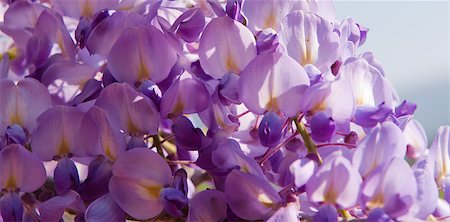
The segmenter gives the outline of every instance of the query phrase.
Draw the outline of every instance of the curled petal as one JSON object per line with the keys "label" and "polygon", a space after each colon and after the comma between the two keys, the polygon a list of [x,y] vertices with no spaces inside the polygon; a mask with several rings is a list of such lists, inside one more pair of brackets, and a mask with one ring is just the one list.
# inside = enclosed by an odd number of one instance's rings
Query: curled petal
{"label": "curled petal", "polygon": [[2,197],[0,201],[1,217],[3,221],[22,221],[23,215],[23,206],[22,201],[18,194],[19,193],[12,192],[8,192]]}
{"label": "curled petal", "polygon": [[78,213],[84,212],[86,208],[83,201],[78,194],[74,191],[69,191],[63,195],[54,197],[40,204],[38,208],[42,221],[61,221],[65,210],[69,209]]}
{"label": "curled petal", "polygon": [[226,219],[227,213],[227,204],[225,194],[217,190],[205,190],[195,195],[189,202],[189,211],[187,219],[188,222],[205,221],[222,221]]}
{"label": "curled petal", "polygon": [[111,221],[125,221],[125,212],[119,207],[109,193],[100,197],[90,204],[86,211],[84,215],[85,220],[88,222],[102,221],[106,219],[110,220]]}

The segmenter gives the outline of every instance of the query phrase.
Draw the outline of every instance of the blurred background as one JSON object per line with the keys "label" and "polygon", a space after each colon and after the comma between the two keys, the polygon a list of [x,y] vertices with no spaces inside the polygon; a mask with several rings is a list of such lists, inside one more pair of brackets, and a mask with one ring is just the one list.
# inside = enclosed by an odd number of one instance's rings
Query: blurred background
{"label": "blurred background", "polygon": [[339,1],[335,2],[337,18],[342,19],[352,17],[360,24],[370,29],[365,44],[361,47],[359,53],[368,50],[374,52],[376,58],[382,65],[388,79],[392,82],[400,97],[418,104],[415,116],[421,123],[425,129],[431,144],[437,129],[441,125],[450,125],[450,81],[449,34],[450,30],[449,17],[450,5],[449,1]]}

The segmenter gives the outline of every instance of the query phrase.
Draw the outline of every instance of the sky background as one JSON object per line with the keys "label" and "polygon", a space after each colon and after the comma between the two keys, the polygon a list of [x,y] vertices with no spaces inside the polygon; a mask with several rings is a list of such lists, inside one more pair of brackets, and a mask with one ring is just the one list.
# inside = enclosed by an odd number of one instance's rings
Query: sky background
{"label": "sky background", "polygon": [[376,58],[382,65],[387,78],[391,81],[401,98],[414,102],[419,106],[414,117],[419,120],[424,127],[429,138],[433,138],[439,125],[450,125],[450,92],[449,25],[449,1],[335,1],[336,14],[338,19],[343,19],[347,17],[352,17],[360,24],[370,29],[366,42],[361,48],[359,52],[368,51],[374,52]]}

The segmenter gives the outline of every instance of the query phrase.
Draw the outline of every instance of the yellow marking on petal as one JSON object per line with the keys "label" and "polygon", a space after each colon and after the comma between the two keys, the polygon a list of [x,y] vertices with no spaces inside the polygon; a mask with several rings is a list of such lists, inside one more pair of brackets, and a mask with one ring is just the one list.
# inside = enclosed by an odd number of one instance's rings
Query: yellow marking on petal
{"label": "yellow marking on petal", "polygon": [[240,73],[240,70],[236,64],[233,59],[229,54],[226,59],[226,70],[230,72],[236,73],[236,74]]}
{"label": "yellow marking on petal", "polygon": [[314,114],[318,112],[326,110],[327,106],[325,103],[325,102],[322,101],[322,102],[316,104],[310,111],[313,115]]}
{"label": "yellow marking on petal", "polygon": [[63,138],[59,146],[58,147],[58,151],[57,153],[61,156],[65,155],[70,153],[70,149],[68,144],[65,138]]}
{"label": "yellow marking on petal", "polygon": [[264,29],[271,28],[275,29],[277,18],[275,13],[273,9],[272,9],[269,15],[270,16],[267,16],[265,20],[263,25],[264,25],[263,27]]}
{"label": "yellow marking on petal", "polygon": [[138,128],[133,122],[130,117],[127,123],[127,129],[130,134],[135,134],[139,133],[139,129]]}
{"label": "yellow marking on petal", "polygon": [[146,186],[145,188],[147,192],[148,195],[153,199],[158,199],[160,195],[160,191],[162,190],[162,187],[157,185],[152,185],[150,186]]}
{"label": "yellow marking on petal", "polygon": [[[7,57],[8,55],[9,60],[13,60],[13,59],[17,58],[18,54],[18,50],[17,47],[11,47],[6,53]],[[4,54],[0,54],[0,60],[2,60],[4,56]]]}
{"label": "yellow marking on petal", "polygon": [[366,204],[368,208],[372,209],[377,208],[382,208],[384,205],[384,198],[382,194],[380,193],[378,194],[370,201]]}
{"label": "yellow marking on petal", "polygon": [[269,208],[272,208],[274,205],[273,201],[264,193],[262,193],[258,195],[258,201],[264,205]]}
{"label": "yellow marking on petal", "polygon": [[10,117],[10,122],[9,120],[10,125],[17,124],[17,125],[21,125],[21,126],[23,125],[23,121],[19,114],[17,112],[15,113]]}
{"label": "yellow marking on petal", "polygon": [[333,204],[334,204],[337,198],[337,194],[332,188],[330,189],[324,194],[324,198],[326,202]]}
{"label": "yellow marking on petal", "polygon": [[280,109],[278,109],[278,105],[277,98],[271,96],[271,97],[268,102],[267,102],[265,107],[267,110],[276,112]]}
{"label": "yellow marking on petal", "polygon": [[250,170],[248,165],[244,163],[242,167],[241,166],[241,171],[246,173],[250,173]]}
{"label": "yellow marking on petal", "polygon": [[308,64],[313,64],[314,62],[313,54],[311,49],[310,40],[311,39],[306,39],[305,42],[305,49],[303,53],[303,58],[300,59],[300,63],[303,67],[304,66]]}
{"label": "yellow marking on petal", "polygon": [[138,75],[138,79],[139,81],[146,80],[150,78],[150,72],[147,68],[142,62],[142,60],[139,66]]}
{"label": "yellow marking on petal", "polygon": [[106,157],[107,157],[111,160],[115,160],[116,159],[114,155],[112,153],[111,149],[109,145],[105,145],[107,146],[104,146],[104,150]]}
{"label": "yellow marking on petal", "polygon": [[91,5],[89,0],[87,0],[85,3],[84,7],[83,12],[82,14],[87,17],[91,17],[94,16],[94,11],[92,5]]}
{"label": "yellow marking on petal", "polygon": [[173,109],[172,110],[171,114],[177,115],[182,113],[185,105],[184,104],[181,100],[182,99],[178,98],[176,103]]}
{"label": "yellow marking on petal", "polygon": [[14,175],[11,175],[8,179],[6,183],[6,188],[13,189],[17,188],[17,183],[15,178]]}

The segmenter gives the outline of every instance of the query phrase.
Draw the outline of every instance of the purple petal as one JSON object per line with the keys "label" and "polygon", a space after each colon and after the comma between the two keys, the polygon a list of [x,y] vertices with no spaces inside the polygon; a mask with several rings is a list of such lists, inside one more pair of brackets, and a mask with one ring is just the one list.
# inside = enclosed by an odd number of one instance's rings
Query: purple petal
{"label": "purple petal", "polygon": [[0,135],[3,135],[7,126],[11,126],[17,124],[31,132],[36,128],[36,121],[37,117],[51,106],[51,102],[49,94],[46,88],[39,82],[31,78],[22,79],[17,85],[12,81],[7,79],[0,79],[0,100],[2,105],[0,107]]}
{"label": "purple petal", "polygon": [[415,175],[418,187],[418,194],[417,203],[419,206],[419,211],[415,216],[419,218],[425,220],[428,216],[434,212],[437,206],[438,201],[439,197],[438,188],[434,179],[434,175],[429,170],[423,169],[414,169],[414,175]]}
{"label": "purple petal", "polygon": [[384,122],[388,117],[388,116],[392,114],[392,109],[384,104],[384,102],[377,107],[367,106],[359,106],[356,110],[354,117],[353,122],[363,127],[371,128],[373,127],[378,123]]}
{"label": "purple petal", "polygon": [[[250,111],[256,114],[263,114],[266,110],[276,112],[280,111],[284,113],[288,116],[294,116],[300,109],[300,102],[304,91],[309,85],[309,79],[303,67],[286,55],[275,52],[260,55],[253,59],[241,74],[241,85],[240,89],[242,101]],[[291,98],[299,98],[294,100]]]}
{"label": "purple petal", "polygon": [[183,116],[178,116],[174,121],[172,125],[172,133],[174,134],[175,138],[175,144],[179,147],[183,149],[190,150],[197,150],[202,147],[201,146],[202,137],[204,136],[202,131],[198,128],[194,128],[193,124],[191,122],[187,117]]}
{"label": "purple petal", "polygon": [[42,161],[50,161],[56,156],[66,156],[70,154],[79,157],[81,157],[100,154],[98,135],[98,129],[95,123],[91,117],[85,114],[75,107],[63,106],[54,106],[42,114],[38,119],[38,128],[34,131],[31,143],[34,152]]}
{"label": "purple petal", "polygon": [[163,187],[170,185],[172,175],[171,170],[165,160],[157,154],[147,148],[136,148],[126,152],[118,157],[113,167],[113,176],[110,180],[109,185],[110,192],[113,198],[122,209],[130,215],[138,219],[148,219],[159,214],[163,208],[163,204],[160,199],[160,193]]}
{"label": "purple petal", "polygon": [[318,112],[320,113],[316,113],[311,119],[310,122],[311,136],[315,141],[322,142],[326,142],[330,140],[333,135],[335,128],[335,124],[333,120],[329,115],[324,112]]}
{"label": "purple petal", "polygon": [[183,212],[182,211],[188,204],[188,200],[185,194],[179,190],[177,189],[172,188],[168,187],[170,188],[165,188],[162,190],[160,195],[163,202],[165,212],[174,217],[179,217],[183,216]]}
{"label": "purple petal", "polygon": [[150,26],[141,26],[143,27],[129,28],[124,31],[112,47],[108,57],[108,67],[115,79],[116,79],[120,82],[126,82],[132,85],[134,85],[143,81],[149,79],[157,83],[167,78],[172,67],[175,63],[177,59],[176,52],[170,46],[163,34],[154,27]]}
{"label": "purple petal", "polygon": [[417,201],[417,195],[418,191],[416,179],[410,167],[407,162],[400,158],[395,157],[385,166],[381,165],[365,179],[362,192],[362,199],[368,209],[373,209],[381,206],[390,217],[396,218],[404,216],[406,217],[410,214],[415,215],[418,209],[412,205]]}
{"label": "purple petal", "polygon": [[106,219],[110,220],[111,221],[124,221],[126,216],[124,211],[119,207],[109,193],[100,197],[90,204],[86,211],[84,215],[84,219],[87,221],[102,221]]}
{"label": "purple petal", "polygon": [[347,80],[351,83],[355,100],[357,106],[363,105],[376,106],[384,102],[386,106],[393,108],[393,92],[391,91],[391,87],[387,81],[377,69],[369,64],[366,60],[359,58],[349,58],[341,67],[338,76]]}
{"label": "purple petal", "polygon": [[63,194],[67,191],[71,189],[77,189],[80,184],[80,180],[77,169],[74,162],[70,159],[65,157],[59,160],[54,172],[54,176],[55,186],[57,194]]}
{"label": "purple petal", "polygon": [[261,1],[244,1],[242,8],[242,12],[246,17],[248,22],[248,26],[250,30],[254,33],[270,28],[278,32],[280,28],[280,24],[282,19],[294,8],[295,1],[282,1],[266,0]]}
{"label": "purple petal", "polygon": [[227,215],[226,210],[227,212],[227,204],[225,194],[217,190],[206,190],[201,192],[200,192],[193,197],[189,202],[190,208],[189,206],[189,211],[187,219],[188,222],[205,221],[222,221],[226,219]]}
{"label": "purple petal", "polygon": [[[220,79],[224,75],[229,72],[239,74],[256,55],[256,45],[254,37],[248,29],[240,23],[226,16],[223,17],[215,18],[207,25],[200,39],[198,54],[202,67],[207,74],[216,79]],[[218,32],[218,30],[228,30],[225,32]]]}
{"label": "purple petal", "polygon": [[60,11],[62,15],[70,17],[77,19],[81,17],[81,16],[86,17],[93,17],[96,12],[103,9],[108,8],[112,8],[116,6],[119,2],[119,0],[108,0],[86,1],[71,1],[59,0],[55,0],[52,2],[55,10]]}
{"label": "purple petal", "polygon": [[264,116],[259,125],[258,130],[258,134],[261,144],[262,145],[268,147],[272,147],[277,145],[281,139],[282,135],[282,123],[280,117],[276,114],[272,112],[267,112]]}
{"label": "purple petal", "polygon": [[308,158],[302,158],[295,161],[290,165],[289,169],[294,178],[294,184],[296,188],[300,188],[306,184],[313,175],[315,172],[317,168],[317,166],[316,162]]}
{"label": "purple petal", "polygon": [[336,209],[334,206],[326,204],[327,205],[323,205],[318,208],[318,211],[314,216],[312,221],[315,222],[327,221],[328,222],[337,222],[338,220],[338,214]]}
{"label": "purple petal", "polygon": [[2,221],[18,221],[16,222],[22,221],[23,215],[23,204],[21,199],[18,194],[19,193],[11,192],[7,192],[1,199],[0,203],[1,207],[1,217]]}
{"label": "purple petal", "polygon": [[63,195],[54,197],[40,204],[40,206],[38,207],[42,221],[58,221],[62,220],[62,217],[64,213],[65,209],[69,209],[78,213],[84,212],[86,208],[83,201],[77,193],[73,191],[69,191]]}
{"label": "purple petal", "polygon": [[328,156],[324,161],[324,164],[320,166],[316,173],[313,175],[306,185],[306,191],[310,200],[314,202],[326,202],[332,204],[336,204],[343,208],[349,208],[355,206],[358,200],[362,181],[361,177],[358,172],[357,169],[352,166],[349,160],[337,153]]}
{"label": "purple petal", "polygon": [[104,156],[111,160],[115,160],[119,154],[124,152],[126,147],[124,134],[120,133],[120,128],[114,127],[106,111],[94,106],[94,107],[89,110],[87,114],[90,115],[95,122],[99,130],[100,136],[100,142],[103,152]]}
{"label": "purple petal", "polygon": [[101,21],[92,31],[88,38],[86,46],[91,54],[99,54],[106,57],[117,40],[125,29],[131,27],[136,27],[141,25],[145,25],[147,22],[143,16],[138,14],[134,12],[126,11],[118,11],[109,17]]}
{"label": "purple petal", "polygon": [[275,190],[266,180],[251,174],[241,172],[237,170],[233,170],[227,177],[225,183],[225,192],[229,206],[236,215],[247,220],[262,220],[267,219],[268,213],[277,208],[281,202],[281,198]]}
{"label": "purple petal", "polygon": [[393,220],[386,214],[382,208],[376,208],[369,213],[368,216],[367,220],[371,222],[391,222],[395,221]]}
{"label": "purple petal", "polygon": [[23,128],[16,124],[6,127],[5,133],[7,140],[12,141],[9,143],[16,143],[24,146],[26,142],[27,138],[26,139],[26,134]]}
{"label": "purple petal", "polygon": [[382,126],[377,126],[371,130],[368,134],[359,144],[354,153],[352,162],[359,170],[359,171],[363,177],[367,176],[372,170],[379,166],[389,162],[393,157],[403,158],[406,153],[406,144],[402,133],[398,126],[390,122],[385,122],[380,125]]}
{"label": "purple petal", "polygon": [[227,139],[218,143],[216,148],[212,153],[212,162],[217,166],[225,170],[231,170],[237,167],[243,172],[252,174],[260,176],[264,175],[260,167],[255,160],[245,155],[241,150],[239,145],[236,141],[231,139]]}
{"label": "purple petal", "polygon": [[[139,135],[147,133],[152,134],[157,134],[159,123],[159,117],[157,109],[152,101],[144,95],[139,93],[125,83],[114,83],[103,89],[97,100],[95,105],[105,110],[114,125],[127,133]],[[119,100],[116,98],[122,98]]]}
{"label": "purple petal", "polygon": [[46,179],[46,174],[45,169],[43,164],[35,155],[31,153],[22,146],[18,144],[12,144],[3,148],[0,153],[0,185],[2,189],[14,190],[17,188],[24,192],[32,192],[36,190],[43,185]]}
{"label": "purple petal", "polygon": [[435,155],[436,161],[435,167],[434,176],[439,187],[441,187],[445,178],[450,176],[450,172],[448,170],[450,166],[450,158],[449,154],[450,142],[450,126],[442,126],[438,128],[438,131],[430,148],[430,154]]}
{"label": "purple petal", "polygon": [[[198,80],[191,78],[185,78],[187,79],[175,80],[169,88],[164,94],[161,103],[161,116],[164,118],[171,118],[177,116],[181,114],[190,114],[200,112],[204,110],[208,107],[210,100],[210,96],[208,91],[203,83]],[[197,98],[193,101],[192,98]]]}
{"label": "purple petal", "polygon": [[88,169],[88,174],[86,178],[80,186],[78,190],[83,200],[88,202],[93,201],[99,197],[109,192],[108,187],[109,180],[112,175],[112,163],[102,158],[90,161]]}
{"label": "purple petal", "polygon": [[332,23],[313,13],[306,13],[303,11],[299,10],[292,12],[284,18],[281,24],[281,30],[280,41],[286,46],[288,55],[302,65],[313,64],[323,72],[327,71],[329,68],[337,59],[339,47],[339,39],[337,34],[333,30]]}
{"label": "purple petal", "polygon": [[171,28],[172,29],[177,28],[177,32],[181,37],[181,38],[187,42],[193,42],[197,40],[203,30],[205,26],[205,17],[203,13],[200,9],[196,8],[192,8],[194,9],[189,9],[184,12],[177,19],[173,24]]}
{"label": "purple petal", "polygon": [[427,149],[428,145],[428,141],[426,133],[422,126],[417,120],[413,119],[406,126],[403,132],[407,145],[407,155],[409,158],[416,159],[423,155],[424,153]]}

